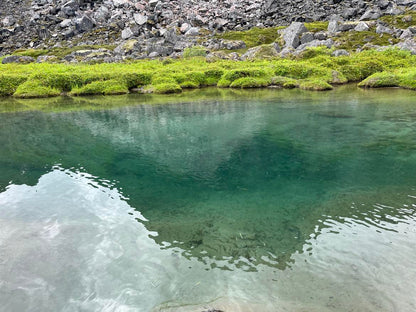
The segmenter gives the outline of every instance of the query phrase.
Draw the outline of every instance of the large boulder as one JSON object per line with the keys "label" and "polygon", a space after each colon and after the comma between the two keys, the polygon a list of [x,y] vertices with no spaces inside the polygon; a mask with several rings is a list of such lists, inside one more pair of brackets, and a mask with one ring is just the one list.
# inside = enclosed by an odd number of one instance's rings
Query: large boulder
{"label": "large boulder", "polygon": [[80,32],[86,32],[91,30],[92,29],[93,29],[95,23],[94,22],[91,18],[85,15],[80,18],[76,19],[75,22],[76,29]]}
{"label": "large boulder", "polygon": [[308,32],[307,28],[305,27],[304,23],[300,22],[293,22],[291,25],[282,31],[282,35],[285,43],[285,47],[289,47],[296,48],[300,45],[300,37],[303,33]]}

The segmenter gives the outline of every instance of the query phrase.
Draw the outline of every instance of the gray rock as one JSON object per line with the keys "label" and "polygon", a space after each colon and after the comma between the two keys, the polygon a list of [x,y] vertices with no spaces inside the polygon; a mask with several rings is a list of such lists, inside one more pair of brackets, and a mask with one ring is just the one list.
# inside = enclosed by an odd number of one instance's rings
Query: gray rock
{"label": "gray rock", "polygon": [[181,33],[185,33],[192,27],[191,25],[187,23],[183,23],[180,28]]}
{"label": "gray rock", "polygon": [[376,8],[372,8],[374,9],[369,9],[361,16],[360,21],[367,20],[375,20],[381,17],[381,14],[380,9]]}
{"label": "gray rock", "polygon": [[66,28],[72,25],[72,20],[70,19],[65,19],[58,25],[62,28]]}
{"label": "gray rock", "polygon": [[33,57],[27,56],[21,56],[14,55],[10,56],[3,57],[2,64],[19,63],[23,64],[35,62],[35,60]]}
{"label": "gray rock", "polygon": [[390,2],[387,0],[379,0],[377,1],[377,5],[381,10],[382,8],[382,10],[387,8],[389,6]]}
{"label": "gray rock", "polygon": [[413,39],[413,38],[415,35],[409,28],[405,30],[401,33],[401,34],[399,38],[402,40],[409,39]]}
{"label": "gray rock", "polygon": [[131,28],[129,27],[128,27],[124,29],[121,34],[122,39],[125,40],[130,38],[134,36],[134,34]]}
{"label": "gray rock", "polygon": [[300,39],[300,43],[303,44],[313,41],[315,39],[314,34],[310,32],[307,32],[302,34]]}
{"label": "gray rock", "polygon": [[336,57],[343,56],[349,56],[350,54],[349,52],[343,49],[341,49],[333,51],[331,55]]}
{"label": "gray rock", "polygon": [[339,31],[339,22],[336,20],[331,20],[328,25],[328,29],[327,29],[330,34],[333,34]]}
{"label": "gray rock", "polygon": [[102,23],[106,22],[109,18],[110,17],[110,13],[109,9],[105,6],[100,6],[98,10],[95,12],[94,17],[97,22]]}
{"label": "gray rock", "polygon": [[148,19],[148,17],[144,15],[140,14],[139,15],[138,13],[133,15],[134,20],[136,23],[137,24],[141,26],[142,25],[146,24]]}
{"label": "gray rock", "polygon": [[412,55],[416,55],[416,41],[411,39],[408,39],[406,40],[398,43],[394,46],[402,50],[410,51]]}
{"label": "gray rock", "polygon": [[157,0],[150,0],[148,3],[150,7],[154,7],[152,8],[156,7],[159,1]]}
{"label": "gray rock", "polygon": [[308,31],[303,23],[299,22],[293,22],[291,25],[282,31],[284,42],[285,40],[285,47],[289,47],[296,48],[300,45],[300,36],[304,33]]}
{"label": "gray rock", "polygon": [[16,22],[16,20],[13,16],[9,15],[11,16],[7,16],[3,18],[2,23],[4,27],[9,27],[13,26]]}
{"label": "gray rock", "polygon": [[328,35],[327,32],[323,31],[318,31],[320,32],[316,32],[314,35],[314,39],[319,40],[323,40],[327,39]]}
{"label": "gray rock", "polygon": [[354,29],[356,25],[356,23],[352,22],[343,22],[345,23],[340,23],[338,27],[338,30],[342,32],[348,31]]}
{"label": "gray rock", "polygon": [[355,17],[357,14],[358,13],[358,9],[356,8],[348,8],[343,11],[342,15],[345,19],[349,19]]}
{"label": "gray rock", "polygon": [[94,21],[90,18],[87,16],[85,15],[75,20],[75,25],[76,29],[80,32],[84,32],[89,31],[94,27]]}
{"label": "gray rock", "polygon": [[393,5],[389,7],[388,7],[386,11],[385,12],[386,15],[400,15],[405,13],[405,10],[396,6],[397,5]]}
{"label": "gray rock", "polygon": [[150,58],[160,57],[158,56],[160,56],[158,52],[154,51],[148,54],[149,59]]}
{"label": "gray rock", "polygon": [[354,30],[359,32],[364,31],[368,31],[369,29],[369,25],[368,27],[367,23],[363,22],[359,22],[354,29]]}
{"label": "gray rock", "polygon": [[310,48],[322,46],[327,46],[325,47],[330,48],[332,47],[334,43],[332,39],[329,39],[325,40],[315,40],[308,43],[303,44],[298,47],[295,54],[298,54],[308,48]]}
{"label": "gray rock", "polygon": [[191,27],[185,34],[185,36],[198,36],[199,34],[199,28],[197,27]]}
{"label": "gray rock", "polygon": [[387,33],[388,34],[393,34],[393,30],[388,27],[387,27],[383,25],[379,24],[376,28],[376,33],[379,34]]}

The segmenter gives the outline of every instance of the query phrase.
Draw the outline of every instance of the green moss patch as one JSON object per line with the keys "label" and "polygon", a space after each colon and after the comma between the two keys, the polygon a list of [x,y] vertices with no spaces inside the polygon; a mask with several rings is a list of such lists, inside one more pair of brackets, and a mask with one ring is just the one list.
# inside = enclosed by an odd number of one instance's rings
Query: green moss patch
{"label": "green moss patch", "polygon": [[257,46],[264,44],[269,44],[277,41],[280,37],[277,30],[285,28],[281,26],[279,27],[259,28],[255,27],[249,30],[243,31],[231,31],[216,35],[215,37],[220,39],[233,40],[240,40],[244,41],[247,47],[249,48]]}
{"label": "green moss patch", "polygon": [[299,84],[299,88],[305,90],[320,91],[324,91],[333,89],[333,87],[325,81],[324,80],[316,79],[310,79],[302,81]]}
{"label": "green moss patch", "polygon": [[397,75],[393,73],[385,72],[379,72],[381,73],[376,73],[368,77],[357,85],[360,87],[370,88],[389,87],[394,87],[399,86],[400,81]]}
{"label": "green moss patch", "polygon": [[0,76],[0,96],[9,96],[14,94],[19,85],[23,83],[27,80],[27,76],[23,75],[15,74],[3,74],[1,75]]}
{"label": "green moss patch", "polygon": [[244,77],[236,80],[231,83],[230,87],[233,88],[253,88],[266,87],[270,85],[271,83],[270,79],[263,78],[259,77]]}
{"label": "green moss patch", "polygon": [[78,87],[73,88],[70,94],[73,95],[109,95],[124,94],[128,93],[128,89],[125,83],[115,79],[103,81],[95,81],[85,85]]}
{"label": "green moss patch", "polygon": [[35,98],[50,97],[59,96],[61,92],[57,89],[53,88],[43,85],[40,81],[36,80],[27,80],[27,81],[20,85],[19,86],[13,95],[14,97],[21,98]]}

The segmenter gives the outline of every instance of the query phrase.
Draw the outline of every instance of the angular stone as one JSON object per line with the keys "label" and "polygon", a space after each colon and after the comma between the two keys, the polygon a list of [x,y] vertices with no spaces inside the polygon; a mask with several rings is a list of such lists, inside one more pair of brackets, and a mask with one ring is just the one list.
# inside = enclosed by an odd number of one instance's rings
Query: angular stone
{"label": "angular stone", "polygon": [[376,33],[379,34],[387,33],[388,34],[393,34],[393,30],[387,27],[382,25],[378,25],[376,28]]}
{"label": "angular stone", "polygon": [[395,45],[395,47],[396,47],[402,50],[410,51],[412,55],[416,55],[416,41],[411,39],[408,39]]}
{"label": "angular stone", "polygon": [[180,28],[181,33],[186,33],[191,27],[192,26],[187,23],[183,23]]}
{"label": "angular stone", "polygon": [[75,24],[76,28],[79,32],[83,32],[90,31],[94,26],[94,21],[90,18],[89,17],[84,15],[80,18],[75,20]]}
{"label": "angular stone", "polygon": [[367,23],[363,22],[359,22],[354,29],[354,30],[359,32],[364,31],[368,31],[369,29],[369,25],[368,27]]}
{"label": "angular stone", "polygon": [[314,35],[314,39],[320,40],[324,40],[327,39],[328,35],[327,32],[323,31],[318,31],[320,32],[316,32]]}
{"label": "angular stone", "polygon": [[310,32],[305,32],[307,33],[303,33],[300,39],[300,43],[303,44],[313,41],[315,38],[314,39],[314,34]]}
{"label": "angular stone", "polygon": [[191,27],[185,34],[185,36],[198,36],[199,34],[199,28],[197,27]]}
{"label": "angular stone", "polygon": [[131,28],[130,27],[126,27],[128,28],[125,28],[122,32],[121,36],[123,40],[125,40],[130,38],[134,36],[134,34]]}
{"label": "angular stone", "polygon": [[377,8],[373,8],[375,9],[370,9],[368,10],[361,16],[360,21],[367,20],[375,20],[381,17],[381,13],[379,9]]}
{"label": "angular stone", "polygon": [[399,38],[402,40],[407,39],[412,39],[414,37],[414,33],[408,28],[409,29],[404,30],[400,36]]}
{"label": "angular stone", "polygon": [[284,42],[285,40],[285,47],[289,47],[296,48],[300,45],[300,36],[304,33],[308,31],[305,26],[302,22],[293,22],[291,25],[282,31]]}
{"label": "angular stone", "polygon": [[325,46],[328,48],[330,48],[332,47],[334,43],[332,39],[328,39],[326,40],[316,40],[300,45],[297,49],[297,53],[300,52],[304,51],[305,49],[314,47]]}
{"label": "angular stone", "polygon": [[330,34],[333,34],[339,31],[339,22],[336,20],[332,20],[328,23],[328,27],[327,29]]}
{"label": "angular stone", "polygon": [[137,24],[141,26],[142,25],[146,24],[148,20],[148,17],[144,15],[140,14],[139,15],[138,13],[133,15],[134,20],[136,23]]}

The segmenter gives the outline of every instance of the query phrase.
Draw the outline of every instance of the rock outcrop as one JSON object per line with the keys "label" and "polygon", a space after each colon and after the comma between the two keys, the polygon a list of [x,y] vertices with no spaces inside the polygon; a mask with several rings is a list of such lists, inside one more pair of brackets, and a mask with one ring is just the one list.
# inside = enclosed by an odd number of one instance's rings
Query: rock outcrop
{"label": "rock outcrop", "polygon": [[[277,0],[215,0],[207,1],[185,0],[29,0],[22,1],[2,0],[0,11],[0,55],[5,55],[17,49],[49,49],[55,47],[85,45],[117,45],[122,57],[140,58],[151,56],[174,56],[190,46],[197,44],[197,36],[230,30],[245,30],[256,26],[261,27],[292,24],[293,30],[284,34],[286,48],[296,48],[300,45],[315,45],[314,40],[324,40],[328,38],[316,38],[304,29],[297,29],[306,21],[332,20],[330,32],[346,31],[340,28],[339,19],[348,20],[362,20],[360,24],[352,24],[356,31],[366,31],[368,26],[364,21],[376,19],[384,15],[395,15],[404,13],[406,9],[416,9],[416,0],[377,0],[373,1],[353,0],[323,0],[319,1]],[[384,25],[379,25],[377,32],[381,34],[395,32]],[[135,40],[134,49],[123,48],[130,40]],[[218,45],[227,45],[221,41]],[[409,30],[405,36],[411,35]]]}

